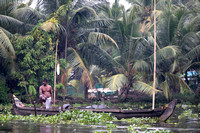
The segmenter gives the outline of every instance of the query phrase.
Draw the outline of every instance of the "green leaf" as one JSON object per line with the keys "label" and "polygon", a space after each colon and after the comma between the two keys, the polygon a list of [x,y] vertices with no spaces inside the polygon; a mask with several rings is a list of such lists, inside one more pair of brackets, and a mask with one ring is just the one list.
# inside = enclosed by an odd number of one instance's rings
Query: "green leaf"
{"label": "green leaf", "polygon": [[68,86],[69,85],[75,88],[78,94],[79,90],[80,84],[78,80],[71,80],[68,82]]}
{"label": "green leaf", "polygon": [[138,60],[134,63],[134,67],[136,71],[140,72],[144,72],[148,73],[152,71],[152,68],[151,67],[146,61],[142,60]]}
{"label": "green leaf", "polygon": [[43,15],[39,12],[38,11],[27,6],[24,7],[20,8],[18,8],[16,9],[11,12],[11,15],[15,18],[25,23],[36,25],[40,19],[45,19],[45,16]]}
{"label": "green leaf", "polygon": [[13,59],[15,58],[15,51],[12,44],[11,44],[10,40],[6,34],[0,29],[0,56],[6,59],[10,59],[8,58]]}
{"label": "green leaf", "polygon": [[31,85],[30,84],[28,90],[31,96],[32,95],[36,95],[37,92],[36,91],[35,87]]}
{"label": "green leaf", "polygon": [[127,77],[123,74],[119,74],[115,75],[106,79],[105,84],[106,87],[111,89],[112,90],[116,90],[123,87],[124,85],[128,83],[128,81]]}
{"label": "green leaf", "polygon": [[[143,93],[150,95],[153,95],[153,87],[152,86],[141,81],[137,81],[135,85],[136,86],[136,90]],[[159,90],[155,89],[155,93],[160,92]]]}
{"label": "green leaf", "polygon": [[[103,33],[91,32],[90,33],[88,39],[88,41],[89,43],[98,45],[100,47],[105,47],[105,44],[107,46],[110,42],[112,45],[113,43],[116,48],[119,48],[116,42],[109,36]],[[109,43],[107,43],[108,41]]]}
{"label": "green leaf", "polygon": [[169,98],[169,90],[170,92],[167,80],[165,80],[165,81],[160,84],[160,85],[163,90],[165,96],[168,101]]}

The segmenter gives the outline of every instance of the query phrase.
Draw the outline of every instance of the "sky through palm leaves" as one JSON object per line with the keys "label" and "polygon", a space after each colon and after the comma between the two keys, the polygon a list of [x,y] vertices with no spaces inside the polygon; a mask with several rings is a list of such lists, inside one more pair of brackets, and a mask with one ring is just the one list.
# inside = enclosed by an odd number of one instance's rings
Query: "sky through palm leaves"
{"label": "sky through palm leaves", "polygon": [[[125,0],[119,0],[119,2],[122,6],[123,4],[126,10],[127,9],[132,5],[129,3]],[[38,0],[33,0],[33,3],[31,5],[32,8],[35,8],[36,4],[36,1]],[[116,0],[108,0],[106,1],[110,2],[111,6],[115,1]],[[26,3],[30,0],[26,0],[26,2],[24,3]]]}

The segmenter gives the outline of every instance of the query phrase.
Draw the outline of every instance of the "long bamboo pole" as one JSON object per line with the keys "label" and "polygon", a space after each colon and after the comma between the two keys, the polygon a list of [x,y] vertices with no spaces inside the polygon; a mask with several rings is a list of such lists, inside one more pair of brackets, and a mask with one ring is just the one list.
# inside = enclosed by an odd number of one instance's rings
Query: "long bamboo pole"
{"label": "long bamboo pole", "polygon": [[56,42],[56,49],[55,62],[55,67],[54,80],[54,97],[53,106],[55,109],[55,105],[56,93],[56,75],[57,61],[57,55],[58,43],[58,39]]}
{"label": "long bamboo pole", "polygon": [[155,106],[155,93],[156,79],[156,0],[154,0],[154,65],[153,80],[153,91],[152,106],[152,110],[154,110]]}

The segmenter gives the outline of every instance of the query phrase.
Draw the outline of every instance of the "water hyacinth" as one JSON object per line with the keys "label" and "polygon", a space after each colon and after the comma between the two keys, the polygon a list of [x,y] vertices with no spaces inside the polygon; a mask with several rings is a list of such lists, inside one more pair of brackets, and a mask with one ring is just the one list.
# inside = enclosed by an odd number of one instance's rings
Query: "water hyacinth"
{"label": "water hyacinth", "polygon": [[192,118],[193,119],[198,118],[198,113],[193,113],[191,109],[187,109],[189,110],[184,110],[178,117],[178,119],[185,119]]}
{"label": "water hyacinth", "polygon": [[138,126],[140,125],[132,124],[134,125],[130,125],[128,128],[128,131],[132,133],[137,133],[141,132],[146,133],[170,133],[170,131],[168,130],[160,129],[156,128],[158,129],[151,128],[151,125],[145,124]]}
{"label": "water hyacinth", "polygon": [[111,116],[111,114],[109,113],[95,113],[91,111],[84,111],[78,110],[75,110],[71,111],[61,112],[60,114],[51,116],[37,115],[38,116],[33,115],[25,116],[17,115],[13,115],[9,112],[6,114],[1,114],[0,121],[3,122],[9,121],[12,120],[25,120],[29,121],[38,122],[44,124],[55,124],[53,123],[60,124],[64,124],[70,121],[72,122],[81,123],[91,124],[94,123],[108,123],[112,121],[112,120],[116,120],[116,118]]}
{"label": "water hyacinth", "polygon": [[130,123],[141,124],[139,125],[146,123],[152,123],[150,124],[157,123],[159,121],[158,118],[153,118],[143,117],[139,118],[133,117],[134,118],[127,119],[123,119],[120,121],[125,121],[129,123]]}

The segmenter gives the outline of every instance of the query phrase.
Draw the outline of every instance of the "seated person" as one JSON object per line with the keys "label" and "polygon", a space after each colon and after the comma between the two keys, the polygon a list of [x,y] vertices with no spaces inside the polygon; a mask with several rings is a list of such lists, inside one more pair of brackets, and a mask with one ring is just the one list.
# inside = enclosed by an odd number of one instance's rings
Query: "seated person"
{"label": "seated person", "polygon": [[51,102],[52,104],[52,98],[53,100],[52,95],[52,87],[51,86],[47,84],[47,80],[45,77],[43,80],[43,84],[44,85],[40,86],[39,90],[40,96],[41,108],[43,108],[43,102],[45,102],[46,108],[47,109],[51,108],[50,107]]}

